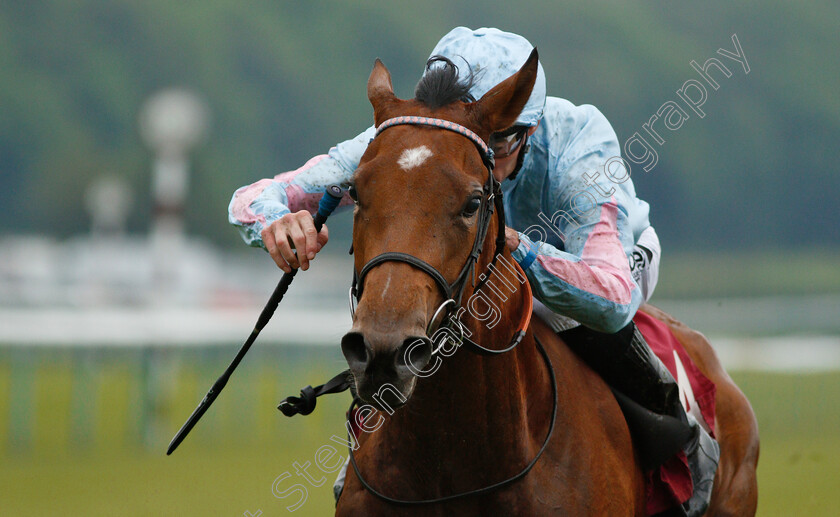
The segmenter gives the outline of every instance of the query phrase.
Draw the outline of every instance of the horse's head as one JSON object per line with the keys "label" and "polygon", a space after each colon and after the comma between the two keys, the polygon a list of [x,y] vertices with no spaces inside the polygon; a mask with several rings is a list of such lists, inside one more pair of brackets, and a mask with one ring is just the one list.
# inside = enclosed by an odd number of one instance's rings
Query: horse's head
{"label": "horse's head", "polygon": [[[352,328],[342,339],[342,349],[354,376],[358,395],[366,402],[382,407],[375,394],[389,385],[401,393],[402,400],[387,399],[388,406],[398,406],[411,396],[417,377],[412,373],[423,369],[432,358],[432,344],[427,333],[434,324],[440,324],[439,308],[451,296],[447,311],[460,302],[458,294],[470,296],[472,275],[466,269],[474,250],[479,274],[492,258],[499,221],[491,217],[493,176],[483,160],[481,149],[492,133],[511,127],[531,94],[537,72],[537,55],[535,50],[520,70],[473,103],[460,100],[469,89],[447,68],[429,71],[420,82],[414,100],[400,100],[394,95],[388,70],[378,59],[366,87],[377,127],[396,117],[412,116],[449,121],[476,134],[469,136],[427,125],[394,125],[378,134],[369,145],[356,172],[351,194],[356,200],[353,235],[356,270],[360,276],[357,288],[361,291]],[[448,284],[454,293],[445,292]]]}

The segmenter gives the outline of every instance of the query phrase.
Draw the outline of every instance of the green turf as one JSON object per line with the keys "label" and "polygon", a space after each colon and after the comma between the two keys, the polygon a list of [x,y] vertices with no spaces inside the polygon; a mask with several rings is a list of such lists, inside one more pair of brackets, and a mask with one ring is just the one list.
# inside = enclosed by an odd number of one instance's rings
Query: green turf
{"label": "green turf", "polygon": [[[312,462],[316,449],[330,443],[328,425],[322,429],[306,430],[279,436],[269,446],[216,447],[197,436],[192,437],[173,456],[165,457],[163,448],[156,454],[148,453],[90,454],[6,459],[0,469],[1,515],[109,515],[132,516],[169,515],[175,516],[242,515],[247,511],[255,514],[260,509],[264,515],[286,514],[285,506],[291,505],[294,499],[282,500],[273,496],[272,485],[274,480],[286,471],[294,474],[293,462]],[[325,483],[319,488],[309,487],[308,498],[296,515],[328,515],[333,507],[330,485],[335,476],[323,476]],[[336,422],[335,433],[340,434],[340,422]],[[293,486],[291,480],[280,488]]]}
{"label": "green turf", "polygon": [[[60,357],[41,362],[0,355],[0,469],[0,515],[247,515],[283,515],[298,497],[276,498],[271,485],[286,471],[294,476],[279,483],[280,491],[300,482],[308,487],[308,498],[294,515],[329,515],[334,507],[330,488],[334,474],[322,474],[312,465],[309,470],[323,486],[313,487],[295,475],[294,463],[313,462],[317,449],[331,444],[343,455],[347,453],[329,438],[343,433],[343,413],[348,400],[346,395],[323,399],[313,416],[285,419],[273,407],[283,396],[294,394],[302,385],[324,381],[342,366],[340,356],[332,352],[294,351],[250,356],[213,408],[171,458],[164,455],[165,445],[191,411],[231,354],[226,349],[207,357],[187,352],[149,359],[141,354],[100,358],[88,363],[76,357]],[[762,441],[759,472],[761,516],[835,516],[840,503],[840,373],[804,375],[741,373],[732,375],[750,399],[758,415]],[[10,421],[27,413],[18,396],[32,404],[29,422]],[[30,434],[29,439],[14,441],[10,437]],[[29,398],[21,391],[32,390]]]}
{"label": "green turf", "polygon": [[759,515],[784,517],[797,516],[840,516],[840,410],[840,373],[801,374],[733,373],[733,378],[748,397],[758,417],[761,448],[759,463]]}

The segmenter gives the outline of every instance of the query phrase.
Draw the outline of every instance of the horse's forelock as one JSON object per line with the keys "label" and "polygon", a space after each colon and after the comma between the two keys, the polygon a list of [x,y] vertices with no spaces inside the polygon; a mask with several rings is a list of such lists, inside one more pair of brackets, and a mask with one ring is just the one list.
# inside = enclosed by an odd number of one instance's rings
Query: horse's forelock
{"label": "horse's forelock", "polygon": [[[475,100],[469,92],[474,84],[475,80],[471,70],[463,79],[459,78],[458,67],[448,58],[441,56],[433,56],[427,62],[426,71],[418,83],[415,90],[415,99],[431,109],[436,109],[450,104],[456,101],[471,102]],[[432,66],[441,62],[443,66]]]}

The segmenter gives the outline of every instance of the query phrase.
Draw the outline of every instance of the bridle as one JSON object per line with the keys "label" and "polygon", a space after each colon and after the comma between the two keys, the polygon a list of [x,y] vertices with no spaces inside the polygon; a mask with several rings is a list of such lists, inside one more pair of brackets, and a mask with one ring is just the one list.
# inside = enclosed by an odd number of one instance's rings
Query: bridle
{"label": "bridle", "polygon": [[[455,280],[451,283],[433,266],[411,254],[399,252],[385,252],[369,260],[357,274],[355,270],[350,292],[351,313],[355,316],[355,305],[361,297],[366,275],[376,266],[391,261],[406,263],[426,273],[434,280],[444,297],[444,302],[438,307],[428,325],[426,333],[429,334],[439,314],[443,313],[443,319],[439,329],[445,327],[450,330],[456,325],[460,332],[460,342],[455,345],[467,344],[472,351],[484,355],[497,355],[511,351],[521,342],[528,330],[532,308],[532,295],[529,283],[524,283],[526,305],[520,325],[507,347],[499,350],[488,349],[466,337],[464,325],[458,317],[467,280],[472,276],[474,293],[478,293],[492,275],[495,265],[505,246],[505,225],[503,199],[500,183],[494,178],[493,169],[495,164],[492,150],[477,134],[465,127],[447,120],[415,116],[403,116],[386,120],[377,129],[374,139],[386,129],[399,125],[422,125],[435,127],[455,132],[469,139],[475,144],[488,171],[488,178],[484,186],[478,222],[478,231],[470,253]],[[502,481],[477,489],[432,499],[416,500],[405,500],[392,498],[379,492],[364,479],[355,460],[352,444],[348,435],[349,460],[361,485],[374,496],[391,504],[410,506],[440,503],[470,496],[483,495],[510,485],[526,476],[535,465],[547,447],[555,427],[557,412],[557,386],[555,374],[549,357],[539,339],[534,335],[536,345],[547,366],[551,383],[553,407],[550,426],[542,446],[535,456],[519,473]],[[498,216],[498,230],[493,257],[488,265],[488,272],[481,275],[477,286],[475,280],[475,265],[479,259],[494,211]],[[348,413],[348,419],[357,403],[355,397]],[[433,351],[433,355],[442,348],[442,342]]]}
{"label": "bridle", "polygon": [[[444,297],[444,301],[435,312],[427,327],[427,336],[431,337],[434,324],[438,316],[443,314],[440,327],[456,328],[462,343],[467,343],[474,351],[484,354],[498,354],[507,352],[516,347],[525,335],[531,314],[528,309],[528,319],[514,336],[507,348],[500,350],[487,349],[467,338],[464,324],[456,316],[462,306],[462,300],[468,279],[472,278],[473,292],[478,292],[491,277],[495,265],[505,246],[505,224],[503,198],[500,182],[492,175],[495,163],[492,149],[474,132],[463,126],[447,120],[417,116],[402,116],[388,119],[378,126],[374,139],[387,129],[400,125],[419,125],[435,127],[457,133],[469,139],[476,147],[488,172],[488,176],[484,186],[478,216],[476,237],[465,263],[453,282],[449,283],[437,269],[425,261],[410,254],[401,252],[385,252],[372,258],[354,275],[350,291],[350,303],[351,315],[355,317],[355,307],[362,295],[366,275],[375,267],[386,262],[403,262],[423,271],[433,279]],[[476,286],[475,265],[480,257],[486,236],[494,213],[498,213],[498,228],[493,256],[487,267],[488,272],[481,275],[480,280]],[[440,350],[442,343],[438,343],[433,352]]]}

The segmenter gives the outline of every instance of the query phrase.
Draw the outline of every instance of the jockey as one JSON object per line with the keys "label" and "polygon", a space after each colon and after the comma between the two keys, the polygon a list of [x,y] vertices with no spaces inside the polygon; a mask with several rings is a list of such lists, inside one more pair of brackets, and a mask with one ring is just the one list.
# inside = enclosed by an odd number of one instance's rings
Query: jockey
{"label": "jockey", "polygon": [[[576,106],[563,98],[547,97],[544,69],[539,65],[534,90],[514,126],[490,137],[495,157],[494,175],[502,183],[509,249],[528,277],[535,296],[534,311],[617,390],[648,411],[674,418],[690,428],[688,442],[680,445],[687,455],[696,491],[678,514],[701,515],[708,504],[719,455],[717,443],[682,409],[675,380],[643,340],[632,320],[639,306],[650,297],[657,283],[660,253],[659,240],[648,218],[649,204],[638,199],[616,135],[607,119],[592,105]],[[311,212],[328,184],[348,185],[375,130],[373,126],[356,137],[338,144],[326,154],[312,158],[301,168],[237,189],[230,203],[229,218],[249,245],[266,248],[277,265],[286,272],[299,267],[304,271],[329,238],[326,226],[316,235]],[[490,28],[472,30],[459,26],[440,39],[426,67],[455,66],[462,81],[473,81],[468,101],[481,98],[488,90],[520,69],[534,47],[521,36]]]}

